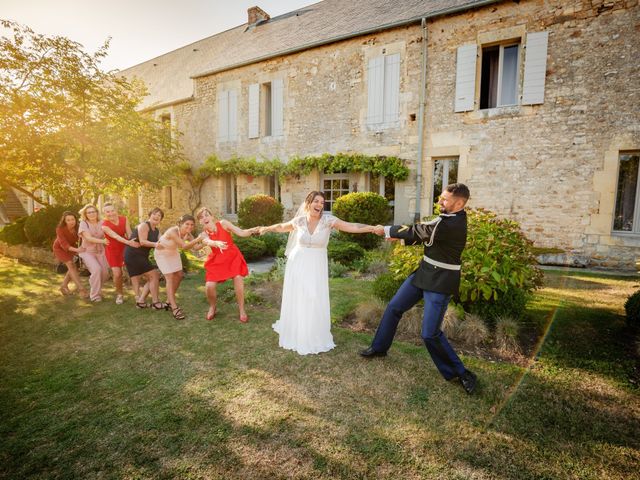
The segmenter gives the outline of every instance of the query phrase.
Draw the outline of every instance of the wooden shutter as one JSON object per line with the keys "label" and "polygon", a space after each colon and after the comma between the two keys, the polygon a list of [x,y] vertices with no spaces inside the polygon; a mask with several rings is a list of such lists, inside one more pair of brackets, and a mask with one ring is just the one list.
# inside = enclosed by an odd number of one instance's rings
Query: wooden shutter
{"label": "wooden shutter", "polygon": [[248,123],[248,138],[259,138],[259,84],[251,84],[249,88]]}
{"label": "wooden shutter", "polygon": [[384,123],[397,122],[399,119],[399,94],[400,72],[400,54],[394,54],[384,57],[384,82],[383,119]]}
{"label": "wooden shutter", "polygon": [[228,92],[228,137],[231,142],[237,139],[237,90],[232,90]]}
{"label": "wooden shutter", "polygon": [[454,111],[457,112],[469,111],[474,109],[476,74],[477,44],[469,44],[458,47],[457,52],[456,84],[455,103]]}
{"label": "wooden shutter", "polygon": [[272,82],[272,89],[271,94],[272,102],[272,106],[271,110],[272,118],[271,128],[272,136],[284,136],[283,125],[283,110],[284,90],[283,79],[274,79]]}
{"label": "wooden shutter", "polygon": [[223,142],[228,141],[229,137],[228,118],[228,107],[229,91],[220,91],[218,95],[218,141]]}
{"label": "wooden shutter", "polygon": [[543,32],[528,33],[526,38],[525,61],[523,88],[522,104],[540,104],[544,103],[544,96],[548,39],[548,31],[541,31]]}
{"label": "wooden shutter", "polygon": [[384,70],[384,56],[379,56],[369,60],[367,77],[368,87],[368,97],[367,124],[372,125],[383,123],[383,103],[384,99],[383,94]]}

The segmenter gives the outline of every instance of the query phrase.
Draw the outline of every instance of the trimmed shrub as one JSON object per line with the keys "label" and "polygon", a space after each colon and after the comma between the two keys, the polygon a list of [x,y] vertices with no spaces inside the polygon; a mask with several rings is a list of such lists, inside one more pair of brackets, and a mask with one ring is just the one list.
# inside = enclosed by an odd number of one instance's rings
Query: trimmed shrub
{"label": "trimmed shrub", "polygon": [[261,240],[257,238],[251,237],[238,237],[234,235],[233,239],[235,243],[240,250],[244,257],[246,261],[254,260],[260,258],[264,256],[267,249],[265,243]]}
{"label": "trimmed shrub", "polygon": [[337,240],[331,240],[327,246],[329,260],[340,263],[346,266],[350,266],[357,260],[364,258],[365,254],[365,250],[359,245],[353,242]]}
{"label": "trimmed shrub", "polygon": [[24,230],[26,236],[30,244],[34,246],[50,247],[56,236],[55,230],[60,219],[64,211],[69,210],[77,213],[82,206],[76,205],[72,206],[54,205],[42,209],[34,213],[28,217],[25,223]]}
{"label": "trimmed shrub", "polygon": [[[355,192],[339,197],[333,204],[333,213],[340,219],[348,222],[374,225],[387,223],[390,214],[388,202],[384,197],[372,192]],[[340,232],[340,238],[348,240],[357,243],[363,247],[369,249],[376,247],[380,241],[380,237],[373,234],[351,234]]]}
{"label": "trimmed shrub", "polygon": [[626,321],[629,326],[636,327],[640,326],[640,289],[628,297],[624,305],[626,316]]}
{"label": "trimmed shrub", "polygon": [[[506,219],[498,219],[494,213],[479,209],[468,211],[468,231],[467,244],[462,256],[462,276],[460,288],[460,302],[467,311],[478,314],[487,319],[492,320],[501,315],[519,318],[523,312],[532,292],[541,285],[542,274],[537,265],[533,251],[532,242],[525,237],[517,223]],[[423,246],[407,247],[397,244],[394,250],[390,264],[390,270],[397,279],[404,279],[418,267],[423,255]]]}
{"label": "trimmed shrub", "polygon": [[259,239],[265,243],[266,249],[266,255],[271,256],[276,256],[280,248],[284,246],[286,247],[288,236],[287,234],[269,232],[259,237]]}
{"label": "trimmed shrub", "polygon": [[262,194],[246,197],[240,204],[238,210],[238,223],[241,228],[245,229],[260,226],[270,225],[282,222],[284,210],[284,206],[272,197]]}
{"label": "trimmed shrub", "polygon": [[0,232],[0,240],[8,244],[13,245],[26,244],[28,240],[25,234],[25,230],[24,229],[26,221],[28,217],[26,216],[17,219],[12,223],[5,226]]}
{"label": "trimmed shrub", "polygon": [[403,283],[404,279],[398,279],[390,272],[388,273],[383,273],[376,278],[373,283],[373,292],[375,296],[385,302],[389,302],[395,294],[402,283]]}

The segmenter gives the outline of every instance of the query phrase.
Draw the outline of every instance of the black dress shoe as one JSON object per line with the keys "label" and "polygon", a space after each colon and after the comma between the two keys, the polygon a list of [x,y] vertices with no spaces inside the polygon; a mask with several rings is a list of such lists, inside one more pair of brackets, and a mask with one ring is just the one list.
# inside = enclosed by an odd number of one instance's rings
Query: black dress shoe
{"label": "black dress shoe", "polygon": [[372,347],[368,347],[368,348],[359,352],[360,356],[367,358],[380,357],[385,357],[387,354],[387,352],[381,352],[375,351]]}
{"label": "black dress shoe", "polygon": [[477,382],[477,376],[472,372],[466,369],[464,373],[460,378],[463,387],[467,394],[471,394],[475,389]]}

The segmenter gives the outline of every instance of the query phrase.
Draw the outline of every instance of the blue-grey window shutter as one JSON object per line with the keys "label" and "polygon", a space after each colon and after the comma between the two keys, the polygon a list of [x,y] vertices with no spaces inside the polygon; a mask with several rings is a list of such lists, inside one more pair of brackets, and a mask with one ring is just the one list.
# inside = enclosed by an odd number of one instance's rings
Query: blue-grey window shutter
{"label": "blue-grey window shutter", "polygon": [[400,74],[400,54],[392,54],[384,57],[384,80],[383,123],[397,122],[399,119],[399,96]]}
{"label": "blue-grey window shutter", "polygon": [[225,142],[229,140],[228,110],[229,91],[219,91],[218,96],[218,142]]}
{"label": "blue-grey window shutter", "polygon": [[368,96],[367,119],[366,123],[370,125],[381,124],[383,121],[383,103],[384,99],[383,94],[384,70],[384,56],[379,56],[369,60],[367,77],[368,87]]}
{"label": "blue-grey window shutter", "polygon": [[228,101],[228,136],[230,141],[237,140],[237,90],[230,90],[228,93],[229,96]]}
{"label": "blue-grey window shutter", "polygon": [[468,44],[458,47],[457,52],[457,60],[455,92],[455,106],[454,111],[457,112],[469,111],[474,109],[476,74],[477,44]]}
{"label": "blue-grey window shutter", "polygon": [[259,84],[252,84],[249,86],[248,125],[248,138],[259,138]]}
{"label": "blue-grey window shutter", "polygon": [[528,33],[526,39],[525,60],[523,89],[522,104],[540,104],[544,103],[544,98],[548,36],[548,31]]}
{"label": "blue-grey window shutter", "polygon": [[282,79],[274,79],[272,82],[272,107],[271,111],[272,115],[272,122],[271,126],[272,130],[272,136],[284,136],[283,122],[284,114],[283,116],[284,98],[284,83]]}

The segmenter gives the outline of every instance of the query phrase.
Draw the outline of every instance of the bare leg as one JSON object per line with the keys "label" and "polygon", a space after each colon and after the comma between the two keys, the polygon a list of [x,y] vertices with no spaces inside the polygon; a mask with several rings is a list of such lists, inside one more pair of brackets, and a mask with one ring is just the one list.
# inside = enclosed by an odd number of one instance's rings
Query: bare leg
{"label": "bare leg", "polygon": [[118,295],[123,295],[123,275],[122,268],[120,267],[112,267],[113,278],[115,290]]}
{"label": "bare leg", "polygon": [[172,309],[178,308],[175,297],[176,285],[176,273],[169,273],[165,274],[166,286],[167,301],[170,305]]}
{"label": "bare leg", "polygon": [[139,299],[140,302],[144,302],[149,294],[150,290],[150,284],[148,280],[140,290]]}
{"label": "bare leg", "polygon": [[210,307],[206,316],[207,320],[212,320],[214,316],[216,311],[217,295],[216,289],[217,285],[217,282],[206,282],[206,294]]}
{"label": "bare leg", "polygon": [[239,275],[233,278],[234,288],[239,309],[240,319],[244,324],[248,319],[245,311],[244,290],[244,286],[243,277]]}
{"label": "bare leg", "polygon": [[63,281],[63,285],[68,286],[69,278],[75,283],[78,290],[81,296],[86,297],[87,293],[86,289],[82,285],[79,273],[73,261],[65,262],[68,270],[65,276],[65,281]]}
{"label": "bare leg", "polygon": [[136,300],[136,302],[140,302],[140,277],[141,276],[138,275],[130,277],[132,285],[132,286]]}
{"label": "bare leg", "polygon": [[157,303],[160,302],[159,297],[159,270],[155,269],[147,273],[149,281],[150,289],[151,294],[153,303]]}

